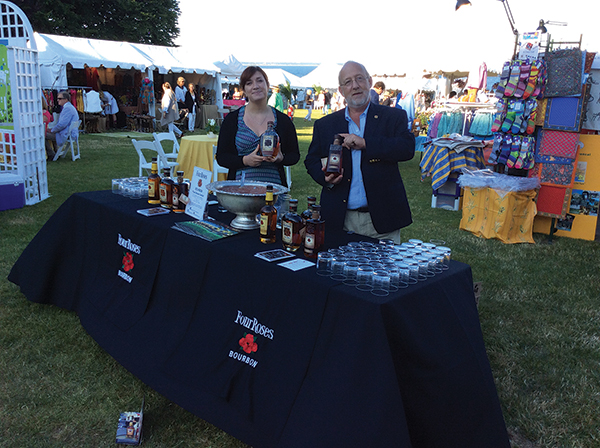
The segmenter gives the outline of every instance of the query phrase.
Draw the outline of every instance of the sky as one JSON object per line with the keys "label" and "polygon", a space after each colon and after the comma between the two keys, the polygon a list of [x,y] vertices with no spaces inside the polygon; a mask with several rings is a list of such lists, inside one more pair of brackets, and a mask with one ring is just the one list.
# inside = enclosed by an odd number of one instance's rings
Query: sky
{"label": "sky", "polygon": [[[225,2],[213,1],[179,0],[181,15],[179,20],[180,36],[175,43],[198,52],[212,62],[225,59],[230,53],[241,62],[272,63],[306,62],[311,63],[357,61],[363,63],[372,74],[380,71],[414,74],[427,71],[472,71],[485,62],[489,70],[500,70],[504,61],[511,58],[515,41],[502,0],[471,0],[472,4],[455,11],[456,0],[380,0],[373,3],[365,3],[348,0],[307,0],[288,2],[284,0],[229,0]],[[600,22],[596,0],[508,0],[519,33],[536,31],[540,20],[566,22],[567,26],[547,25],[550,35],[556,41],[578,41],[583,34],[582,50],[600,51]]]}

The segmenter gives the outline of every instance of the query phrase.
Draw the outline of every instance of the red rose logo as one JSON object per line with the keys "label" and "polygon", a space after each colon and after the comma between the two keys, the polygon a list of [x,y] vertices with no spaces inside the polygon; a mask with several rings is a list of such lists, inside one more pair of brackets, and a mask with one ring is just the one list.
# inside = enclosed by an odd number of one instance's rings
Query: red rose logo
{"label": "red rose logo", "polygon": [[122,268],[125,272],[128,272],[134,268],[133,257],[132,253],[126,252],[124,256],[122,262],[123,263]]}
{"label": "red rose logo", "polygon": [[256,352],[258,348],[257,344],[255,341],[255,337],[254,335],[245,333],[243,339],[242,337],[239,341],[240,347],[244,352],[249,354],[253,352]]}
{"label": "red rose logo", "polygon": [[202,187],[202,179],[199,179],[198,182],[198,187]]}

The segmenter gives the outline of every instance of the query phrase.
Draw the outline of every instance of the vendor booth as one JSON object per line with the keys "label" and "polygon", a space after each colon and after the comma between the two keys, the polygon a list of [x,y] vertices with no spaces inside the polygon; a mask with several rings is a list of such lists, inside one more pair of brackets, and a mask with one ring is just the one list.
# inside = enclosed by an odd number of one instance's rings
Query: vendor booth
{"label": "vendor booth", "polygon": [[100,111],[86,110],[85,93],[94,90],[105,89],[116,98],[120,109],[139,123],[139,116],[154,117],[156,114],[156,102],[162,95],[162,83],[168,80],[174,88],[178,76],[185,76],[186,84],[194,83],[203,95],[203,106],[208,106],[204,112],[196,115],[201,126],[203,117],[216,118],[223,103],[219,94],[221,89],[220,69],[210,62],[199,59],[194,52],[179,48],[53,35],[35,33],[36,42],[40,50],[40,68],[43,88],[50,106],[54,104],[54,91],[68,89],[83,99],[76,105],[81,114],[94,114]]}

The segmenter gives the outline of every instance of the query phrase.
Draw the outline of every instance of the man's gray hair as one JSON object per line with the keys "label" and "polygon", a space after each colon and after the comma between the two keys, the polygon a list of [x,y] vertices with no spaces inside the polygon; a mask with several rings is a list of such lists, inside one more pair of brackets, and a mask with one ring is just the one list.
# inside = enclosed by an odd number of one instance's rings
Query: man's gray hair
{"label": "man's gray hair", "polygon": [[359,65],[364,73],[366,78],[370,78],[368,77],[370,76],[365,66],[362,64],[355,61],[350,60],[345,63],[344,64],[340,70],[339,74],[338,75],[338,81],[339,85],[342,85],[341,74],[341,72],[346,65],[350,63],[356,64]]}

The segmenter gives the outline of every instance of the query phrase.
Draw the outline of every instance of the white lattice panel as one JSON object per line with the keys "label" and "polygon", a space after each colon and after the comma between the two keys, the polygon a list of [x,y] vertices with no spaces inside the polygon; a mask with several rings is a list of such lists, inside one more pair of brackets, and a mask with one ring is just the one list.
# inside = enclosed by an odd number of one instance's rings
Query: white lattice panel
{"label": "white lattice panel", "polygon": [[0,176],[3,172],[21,175],[24,180],[26,204],[31,205],[48,197],[45,144],[38,56],[32,30],[27,18],[17,6],[7,1],[0,1]]}

